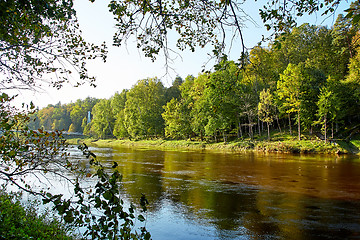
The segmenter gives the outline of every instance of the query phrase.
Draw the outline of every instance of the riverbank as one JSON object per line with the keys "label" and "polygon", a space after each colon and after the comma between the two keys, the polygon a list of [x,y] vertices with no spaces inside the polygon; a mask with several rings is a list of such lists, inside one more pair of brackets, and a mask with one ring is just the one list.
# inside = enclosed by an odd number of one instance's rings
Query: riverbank
{"label": "riverbank", "polygon": [[360,141],[356,140],[349,142],[339,141],[331,143],[325,143],[324,141],[311,139],[298,141],[294,139],[285,138],[282,140],[275,140],[271,141],[263,140],[237,140],[226,142],[210,143],[203,141],[177,140],[166,140],[162,139],[146,140],[134,140],[100,139],[93,139],[89,138],[81,139],[76,138],[66,140],[70,144],[74,144],[85,143],[90,146],[105,147],[130,146],[135,147],[143,147],[155,149],[165,149],[188,150],[210,150],[233,151],[251,151],[268,152],[291,153],[305,153],[328,154],[359,154]]}

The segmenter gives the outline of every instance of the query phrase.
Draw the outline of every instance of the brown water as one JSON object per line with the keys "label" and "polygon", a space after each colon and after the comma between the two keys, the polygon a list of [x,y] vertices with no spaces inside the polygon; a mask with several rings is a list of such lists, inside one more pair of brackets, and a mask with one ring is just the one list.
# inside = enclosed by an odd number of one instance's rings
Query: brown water
{"label": "brown water", "polygon": [[325,239],[360,239],[360,161],[358,157],[339,157],[333,156],[273,154],[195,152],[163,151],[144,149],[119,148],[95,148],[93,150],[104,164],[110,166],[114,160],[119,164],[119,170],[123,176],[124,194],[135,202],[144,192],[150,203],[147,226],[154,240],[161,239]]}

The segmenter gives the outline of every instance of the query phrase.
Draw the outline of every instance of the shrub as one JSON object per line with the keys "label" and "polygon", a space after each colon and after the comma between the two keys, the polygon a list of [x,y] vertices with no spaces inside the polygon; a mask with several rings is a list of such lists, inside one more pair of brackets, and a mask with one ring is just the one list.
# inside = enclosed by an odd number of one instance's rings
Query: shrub
{"label": "shrub", "polygon": [[35,206],[30,204],[23,206],[20,201],[20,195],[11,193],[11,195],[1,190],[0,195],[0,239],[34,239],[45,240],[49,239],[54,240],[60,240],[75,239],[70,233],[68,228],[63,224],[61,223],[55,218],[50,219],[47,213],[39,214],[36,210]]}

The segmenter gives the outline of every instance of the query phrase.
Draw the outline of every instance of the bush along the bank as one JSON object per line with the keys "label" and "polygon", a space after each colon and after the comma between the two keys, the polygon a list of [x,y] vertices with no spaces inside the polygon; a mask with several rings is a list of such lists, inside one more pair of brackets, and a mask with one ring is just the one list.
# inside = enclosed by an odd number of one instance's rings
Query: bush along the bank
{"label": "bush along the bank", "polygon": [[59,222],[55,217],[51,218],[48,213],[38,213],[33,203],[29,203],[26,205],[21,204],[20,199],[20,195],[11,193],[11,194],[1,191],[0,194],[0,239],[11,239],[20,240],[25,239],[50,240],[70,240],[75,238],[69,231],[70,229],[62,223]]}

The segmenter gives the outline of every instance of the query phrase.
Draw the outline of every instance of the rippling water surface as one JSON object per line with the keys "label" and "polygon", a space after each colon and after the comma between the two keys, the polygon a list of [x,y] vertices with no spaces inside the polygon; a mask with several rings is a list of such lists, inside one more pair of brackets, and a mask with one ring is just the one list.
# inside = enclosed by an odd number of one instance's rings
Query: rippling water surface
{"label": "rippling water surface", "polygon": [[147,226],[154,240],[167,239],[270,239],[360,239],[360,160],[356,157],[345,157],[314,155],[295,155],[273,154],[195,152],[165,151],[146,149],[119,148],[93,148],[102,163],[111,167],[113,160],[119,164],[119,170],[123,176],[124,194],[134,202],[144,193],[150,202]]}

